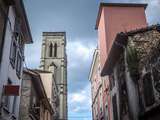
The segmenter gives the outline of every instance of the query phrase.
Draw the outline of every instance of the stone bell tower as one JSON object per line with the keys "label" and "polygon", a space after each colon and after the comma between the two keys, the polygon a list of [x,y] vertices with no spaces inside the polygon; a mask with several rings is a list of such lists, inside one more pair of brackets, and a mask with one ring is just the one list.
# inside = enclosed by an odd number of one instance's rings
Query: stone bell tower
{"label": "stone bell tower", "polygon": [[[42,50],[41,53],[41,64],[40,68],[43,70],[52,71],[55,76],[56,82],[57,88],[58,86],[59,96],[59,119],[62,120],[67,120],[67,63],[66,46],[66,33],[64,32],[43,32]],[[53,66],[54,64],[54,68]]]}

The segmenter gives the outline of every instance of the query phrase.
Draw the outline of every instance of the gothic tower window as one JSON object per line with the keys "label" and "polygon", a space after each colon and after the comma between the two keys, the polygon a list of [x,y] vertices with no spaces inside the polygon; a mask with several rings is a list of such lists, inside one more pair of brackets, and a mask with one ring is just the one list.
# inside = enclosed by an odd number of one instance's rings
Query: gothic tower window
{"label": "gothic tower window", "polygon": [[57,43],[55,43],[54,46],[54,57],[57,57]]}
{"label": "gothic tower window", "polygon": [[52,57],[52,53],[53,47],[52,42],[49,46],[49,57]]}

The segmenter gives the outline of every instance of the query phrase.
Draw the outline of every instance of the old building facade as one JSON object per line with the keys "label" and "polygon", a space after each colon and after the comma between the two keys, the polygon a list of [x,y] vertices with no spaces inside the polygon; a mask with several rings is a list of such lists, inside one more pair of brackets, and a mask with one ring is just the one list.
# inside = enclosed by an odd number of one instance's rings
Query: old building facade
{"label": "old building facade", "polygon": [[2,31],[0,35],[0,59],[1,57],[0,64],[0,119],[4,120],[8,120],[12,119],[17,120],[19,119],[19,112],[20,94],[19,94],[21,83],[22,74],[24,58],[24,48],[25,44],[32,43],[32,39],[29,26],[24,7],[23,2],[20,0],[1,0],[0,3],[1,8],[0,9],[0,16],[2,21],[1,22],[2,26],[0,26],[1,31]]}
{"label": "old building facade", "polygon": [[55,77],[55,73],[54,75],[51,71],[37,70],[33,70],[37,72],[38,72],[41,78],[44,88],[46,92],[47,96],[48,99],[50,104],[51,104],[53,111],[53,119],[55,119],[55,120],[59,118],[59,97],[58,88],[56,84]]}
{"label": "old building facade", "polygon": [[107,77],[101,77],[100,72],[101,74],[100,59],[100,54],[98,48],[97,50],[96,48],[94,53],[92,62],[89,76],[89,79],[91,83],[92,102],[92,116],[94,120],[105,120],[110,118],[110,111],[108,111],[108,107],[109,109],[110,107],[108,103],[110,103],[109,98],[110,98],[109,91],[109,84],[107,80]]}
{"label": "old building facade", "polygon": [[[126,87],[127,87],[123,79],[120,81],[116,82],[116,79],[114,75],[120,71],[123,71],[123,66],[121,66],[117,68],[115,68],[115,72],[109,71],[106,71],[106,67],[110,70],[110,66],[113,64],[109,57],[111,53],[112,54],[114,55],[111,50],[112,50],[112,46],[116,37],[117,34],[121,32],[125,32],[136,29],[144,27],[148,26],[147,25],[145,13],[145,10],[147,6],[147,4],[141,4],[115,3],[101,3],[99,9],[98,15],[96,23],[96,28],[98,31],[98,48],[100,51],[100,57],[101,75],[102,77],[106,77],[107,82],[109,86],[108,88],[109,93],[108,91],[110,97],[106,100],[110,107],[108,107],[108,111],[111,113],[108,118],[111,120],[125,119],[129,118],[129,111],[126,105],[121,112],[117,112],[125,105],[120,104],[119,100],[120,101],[127,101],[125,102],[120,102],[125,104],[128,102],[127,95]],[[123,88],[121,89],[117,89],[119,88],[119,84],[122,84]],[[119,78],[121,78],[121,76],[125,76],[122,74],[119,76],[115,76]],[[119,117],[123,114],[124,118]],[[107,72],[111,72],[107,74],[106,75]]]}
{"label": "old building facade", "polygon": [[[101,3],[100,5],[96,23],[96,28],[98,31],[98,47],[100,50],[100,59],[101,67],[104,68],[107,57],[109,55],[112,44],[115,38],[117,33],[122,32],[129,31],[133,29],[137,29],[142,27],[146,27],[147,25],[146,17],[145,14],[145,10],[147,6],[146,4],[138,4],[112,3]],[[102,73],[103,75],[103,70]]]}
{"label": "old building facade", "polygon": [[160,119],[159,112],[159,89],[159,54],[160,32],[160,28],[159,24],[154,26],[139,29],[125,33],[118,34],[115,40],[111,49],[112,54],[108,57],[108,61],[113,62],[105,70],[108,75],[112,74],[113,78],[112,80],[116,85],[117,92],[115,93],[116,98],[115,103],[116,101],[116,106],[114,107],[117,112],[117,119],[128,120],[156,120]]}
{"label": "old building facade", "polygon": [[1,0],[0,3],[0,61],[1,63],[2,55],[4,41],[5,31],[7,19],[9,6],[13,4],[13,3],[8,2],[4,0]]}
{"label": "old building facade", "polygon": [[61,119],[66,120],[67,118],[67,63],[66,46],[66,33],[64,32],[43,32],[43,36],[41,56],[41,64],[40,68],[43,70],[51,71],[55,75],[55,79],[58,90],[59,98],[59,119]]}
{"label": "old building facade", "polygon": [[41,77],[38,72],[37,72],[33,70],[29,70],[27,69],[23,71],[23,77],[21,89],[21,93],[20,108],[20,115],[19,120],[55,120],[53,116],[53,112],[54,112],[52,107],[47,96],[45,89],[43,85]]}
{"label": "old building facade", "polygon": [[103,103],[102,98],[103,100],[102,93],[102,82],[101,80],[99,66],[100,68],[99,63],[99,53],[97,52],[100,52],[96,49],[93,56],[93,59],[90,72],[89,78],[91,83],[92,97],[92,111],[93,119],[97,120],[98,119],[103,119],[103,110],[102,112],[103,108]]}
{"label": "old building facade", "polygon": [[159,55],[160,33],[160,25],[148,26],[146,20],[145,12],[146,4],[139,4],[101,3],[97,20],[96,29],[98,29],[98,36],[99,38],[98,43],[98,47],[100,50],[100,63],[102,68],[101,71],[101,77],[105,77],[108,76],[109,86],[110,102],[107,103],[112,106],[107,110],[111,111],[111,116],[108,118],[111,120],[156,120],[160,119],[159,112]]}

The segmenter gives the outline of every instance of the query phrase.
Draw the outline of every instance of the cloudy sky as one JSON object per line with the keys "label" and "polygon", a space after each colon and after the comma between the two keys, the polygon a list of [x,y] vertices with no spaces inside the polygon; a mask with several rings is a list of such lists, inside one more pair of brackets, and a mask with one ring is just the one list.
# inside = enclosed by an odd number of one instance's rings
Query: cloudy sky
{"label": "cloudy sky", "polygon": [[67,37],[67,44],[68,66],[68,103],[69,111],[68,109],[69,116],[69,120],[92,120],[91,113],[90,84],[88,78],[89,71],[91,63],[93,52],[97,45],[97,32],[94,28],[95,26],[98,8],[100,2],[139,2],[148,3],[149,5],[146,11],[147,19],[149,24],[153,24],[160,23],[160,14],[158,13],[160,10],[160,0],[24,0],[26,10],[29,21],[34,42],[35,43],[31,45],[27,45],[26,50],[26,62],[28,67],[33,68],[38,68],[40,61],[42,34],[43,31],[66,31]]}

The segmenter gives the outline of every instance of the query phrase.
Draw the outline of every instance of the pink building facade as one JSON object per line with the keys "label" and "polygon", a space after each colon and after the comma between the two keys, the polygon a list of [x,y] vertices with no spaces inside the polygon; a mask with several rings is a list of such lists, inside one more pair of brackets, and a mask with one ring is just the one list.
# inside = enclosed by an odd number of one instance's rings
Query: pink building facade
{"label": "pink building facade", "polygon": [[[96,28],[98,31],[98,46],[100,50],[100,59],[101,67],[103,68],[105,67],[105,63],[107,59],[107,57],[110,52],[111,47],[114,40],[117,34],[117,33],[124,32],[137,29],[142,28],[147,26],[147,23],[145,13],[145,8],[148,6],[145,4],[130,4],[112,3],[101,3],[99,8],[99,12],[97,17]],[[103,75],[103,70],[102,73]]]}
{"label": "pink building facade", "polygon": [[110,117],[109,114],[108,108],[110,108],[110,106],[108,106],[109,93],[108,89],[109,91],[109,81],[105,79],[107,79],[107,77],[101,77],[100,75],[101,71],[100,62],[99,50],[97,48],[94,53],[92,62],[90,72],[89,79],[91,83],[92,102],[92,115],[94,120],[106,120]]}
{"label": "pink building facade", "polygon": [[[106,75],[111,73],[113,71],[106,71],[106,69],[104,69],[110,65],[111,64],[107,62],[108,58],[108,56],[112,53],[110,53],[112,46],[117,34],[122,32],[126,32],[137,29],[143,28],[147,26],[147,23],[145,14],[145,10],[147,6],[147,4],[130,4],[122,3],[124,4],[118,3],[101,3],[99,9],[98,15],[96,23],[96,28],[98,31],[98,42],[99,56],[100,56],[99,60],[100,70],[100,74],[102,82],[102,89],[103,105],[104,119],[107,120],[120,120],[118,119],[120,115],[118,112],[120,108],[116,108],[116,110],[115,111],[116,104],[119,104],[117,99],[119,95],[117,94],[118,92],[117,83],[112,79],[114,79],[112,75]],[[95,94],[94,90],[93,92],[92,90],[92,94]],[[94,111],[93,114],[94,116]]]}

